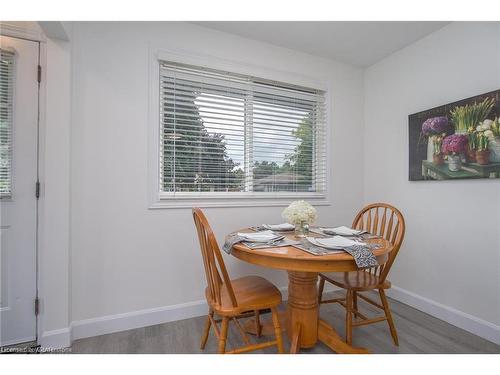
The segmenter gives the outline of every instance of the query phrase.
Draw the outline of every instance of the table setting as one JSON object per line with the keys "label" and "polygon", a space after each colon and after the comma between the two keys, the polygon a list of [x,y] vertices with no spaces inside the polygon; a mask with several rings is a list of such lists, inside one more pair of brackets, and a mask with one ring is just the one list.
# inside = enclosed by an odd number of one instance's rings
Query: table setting
{"label": "table setting", "polygon": [[359,269],[374,267],[379,265],[376,258],[371,251],[379,246],[365,241],[377,237],[365,231],[351,228],[346,226],[330,227],[311,226],[317,218],[317,214],[315,208],[305,201],[295,201],[283,211],[282,216],[287,222],[276,224],[263,224],[249,228],[252,232],[238,232],[230,234],[223,245],[223,250],[229,254],[235,244],[241,243],[251,249],[263,249],[277,247],[291,246],[316,256],[327,255],[346,252],[352,255]]}

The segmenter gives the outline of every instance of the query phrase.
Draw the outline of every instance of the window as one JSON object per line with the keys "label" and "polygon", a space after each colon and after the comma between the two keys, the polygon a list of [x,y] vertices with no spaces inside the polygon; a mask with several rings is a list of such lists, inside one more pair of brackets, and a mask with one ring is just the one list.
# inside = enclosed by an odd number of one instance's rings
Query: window
{"label": "window", "polygon": [[231,73],[181,64],[160,61],[160,195],[164,197],[183,196],[193,196],[276,197],[292,195],[301,196],[323,196],[326,189],[326,152],[325,95],[323,91]]}
{"label": "window", "polygon": [[11,198],[12,190],[12,131],[13,99],[14,56],[14,53],[0,48],[0,198]]}

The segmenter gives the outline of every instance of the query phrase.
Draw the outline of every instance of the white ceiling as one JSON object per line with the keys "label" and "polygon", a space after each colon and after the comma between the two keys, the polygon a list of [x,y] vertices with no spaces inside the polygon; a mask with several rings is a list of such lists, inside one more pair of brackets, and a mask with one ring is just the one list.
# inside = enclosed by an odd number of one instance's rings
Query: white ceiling
{"label": "white ceiling", "polygon": [[420,21],[400,22],[328,21],[321,22],[289,21],[282,22],[274,21],[205,21],[203,22],[193,22],[199,25],[288,48],[362,67],[369,66],[398,50],[445,26],[448,22],[426,22]]}

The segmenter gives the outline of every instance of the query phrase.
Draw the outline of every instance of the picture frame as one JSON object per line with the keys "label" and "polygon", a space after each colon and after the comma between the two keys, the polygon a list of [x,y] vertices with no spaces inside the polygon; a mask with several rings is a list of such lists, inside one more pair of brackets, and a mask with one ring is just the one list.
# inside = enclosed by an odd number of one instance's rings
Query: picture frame
{"label": "picture frame", "polygon": [[500,89],[436,107],[409,115],[409,181],[427,181],[489,178],[494,179],[500,178]]}

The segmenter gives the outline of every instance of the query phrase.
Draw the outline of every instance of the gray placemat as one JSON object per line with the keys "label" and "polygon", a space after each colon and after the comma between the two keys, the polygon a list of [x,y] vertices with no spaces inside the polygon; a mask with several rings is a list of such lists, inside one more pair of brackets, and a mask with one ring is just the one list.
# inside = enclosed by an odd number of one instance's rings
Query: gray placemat
{"label": "gray placemat", "polygon": [[279,241],[276,241],[271,244],[252,242],[241,242],[244,244],[248,247],[252,249],[260,249],[278,247],[289,246],[293,246],[300,243],[301,242],[297,241],[287,238],[285,238]]}
{"label": "gray placemat", "polygon": [[[260,225],[258,226],[253,226],[248,228],[255,231],[261,231],[268,230],[270,229],[263,227],[265,226]],[[273,230],[273,232],[280,233],[290,233],[294,231],[294,229],[289,229],[291,230]]]}
{"label": "gray placemat", "polygon": [[321,235],[327,237],[337,235],[348,238],[352,238],[371,239],[378,238],[381,236],[374,235],[370,233],[366,232],[362,232],[361,234],[355,235],[348,235],[338,234],[333,231],[324,231],[319,228],[321,227],[314,227],[310,229],[310,232],[313,233]]}
{"label": "gray placemat", "polygon": [[223,249],[226,253],[231,254],[232,249],[234,245],[238,243],[242,243],[251,249],[262,249],[267,248],[287,246],[291,246],[297,244],[298,242],[291,239],[286,238],[280,238],[279,240],[271,241],[266,243],[258,242],[251,242],[245,241],[245,238],[234,233],[228,236],[223,246]]}
{"label": "gray placemat", "polygon": [[341,253],[345,252],[343,250],[339,250],[329,249],[321,247],[314,245],[304,238],[298,243],[300,244],[292,245],[293,246],[299,249],[307,252],[314,255],[327,255],[332,254]]}
{"label": "gray placemat", "polygon": [[327,255],[339,253],[346,252],[353,256],[358,268],[368,268],[378,266],[378,263],[376,258],[371,251],[374,249],[379,248],[379,245],[374,244],[360,245],[354,245],[344,249],[329,249],[321,247],[314,245],[304,238],[296,245],[291,245],[301,250],[305,251],[314,255]]}

